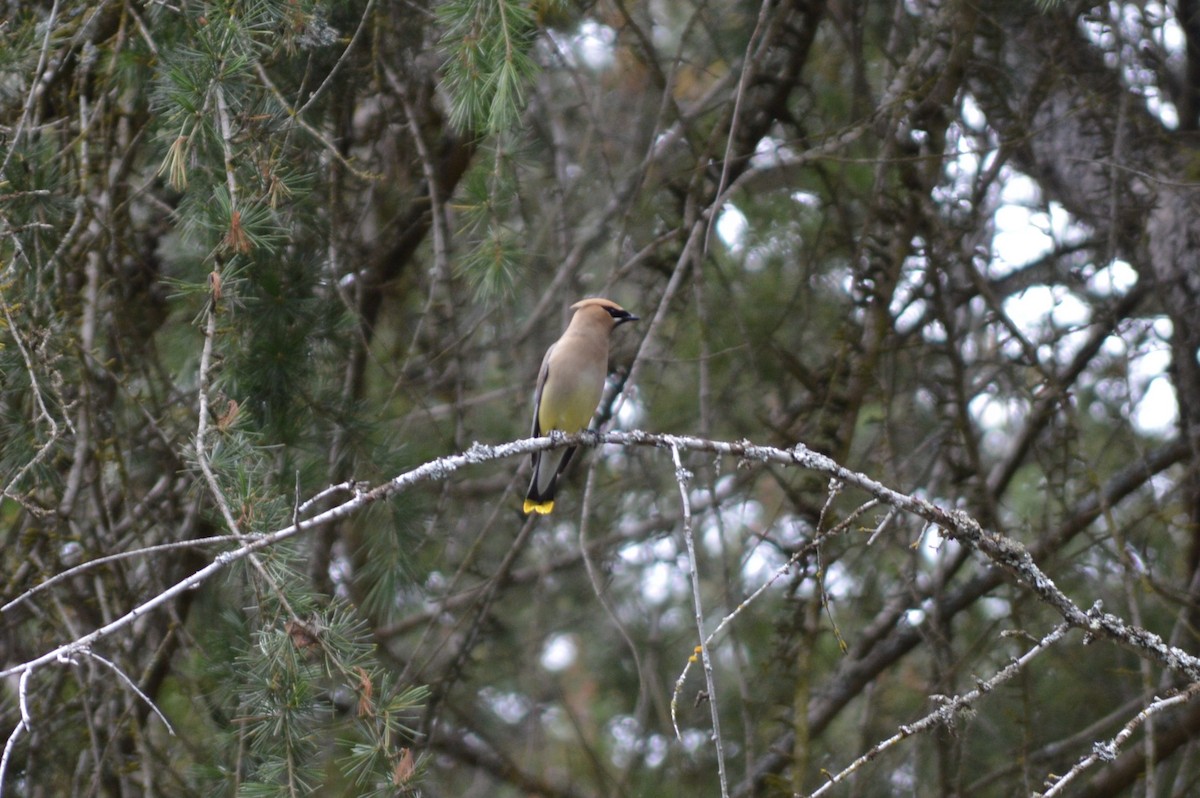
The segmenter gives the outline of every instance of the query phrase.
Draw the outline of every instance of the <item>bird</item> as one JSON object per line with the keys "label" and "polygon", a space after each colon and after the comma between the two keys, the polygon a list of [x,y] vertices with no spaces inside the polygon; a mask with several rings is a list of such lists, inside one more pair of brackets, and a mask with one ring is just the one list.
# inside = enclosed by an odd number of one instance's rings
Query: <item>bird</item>
{"label": "bird", "polygon": [[[532,436],[536,437],[556,431],[568,435],[578,433],[588,427],[600,401],[608,371],[609,342],[612,331],[619,325],[640,319],[616,303],[605,298],[587,298],[570,306],[574,314],[561,337],[547,349],[541,364],[535,391]],[[577,446],[564,448],[558,458],[549,451],[537,451],[532,454],[533,472],[523,507],[524,514],[546,515],[552,511],[559,478],[571,460]]]}

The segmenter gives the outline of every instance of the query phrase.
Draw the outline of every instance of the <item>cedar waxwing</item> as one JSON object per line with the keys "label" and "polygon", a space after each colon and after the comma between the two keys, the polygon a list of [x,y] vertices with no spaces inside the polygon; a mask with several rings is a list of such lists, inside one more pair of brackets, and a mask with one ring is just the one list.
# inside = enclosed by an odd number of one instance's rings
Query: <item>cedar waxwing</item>
{"label": "cedar waxwing", "polygon": [[[574,434],[587,428],[600,401],[607,376],[610,334],[616,326],[639,319],[608,299],[590,298],[570,306],[575,312],[565,332],[547,351],[541,365],[535,394],[532,436],[537,437],[557,430],[565,434]],[[556,463],[550,452],[533,452],[533,473],[524,506],[524,513],[549,514],[553,507],[558,479],[571,460],[576,447],[565,448]]]}

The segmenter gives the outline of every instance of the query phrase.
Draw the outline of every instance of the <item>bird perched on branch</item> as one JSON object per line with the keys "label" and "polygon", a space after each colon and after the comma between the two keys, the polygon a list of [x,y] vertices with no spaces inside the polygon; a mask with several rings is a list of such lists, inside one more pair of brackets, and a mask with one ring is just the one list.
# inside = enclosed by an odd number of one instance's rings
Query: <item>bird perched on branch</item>
{"label": "bird perched on branch", "polygon": [[[547,351],[542,362],[537,382],[532,433],[536,437],[555,431],[573,435],[587,428],[601,399],[608,368],[610,334],[618,325],[639,319],[609,299],[589,298],[570,306],[574,314],[565,332]],[[577,447],[571,446],[559,452],[539,451],[532,454],[533,472],[523,509],[526,514],[547,514],[552,511],[559,478],[569,463]]]}

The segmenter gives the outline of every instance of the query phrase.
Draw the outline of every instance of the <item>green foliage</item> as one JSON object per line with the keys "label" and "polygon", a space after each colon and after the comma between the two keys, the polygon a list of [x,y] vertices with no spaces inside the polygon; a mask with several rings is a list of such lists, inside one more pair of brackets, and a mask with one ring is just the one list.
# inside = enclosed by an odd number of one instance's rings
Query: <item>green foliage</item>
{"label": "green foliage", "polygon": [[445,85],[452,98],[451,122],[460,129],[491,133],[507,131],[514,127],[525,102],[525,86],[538,71],[532,53],[537,27],[533,9],[526,0],[446,0],[438,6],[438,21],[444,29],[441,44],[446,54]]}
{"label": "green foliage", "polygon": [[[236,788],[238,794],[276,795],[300,789],[310,791],[332,778],[354,785],[360,794],[374,794],[388,784],[393,788],[416,784],[393,784],[395,768],[415,736],[410,724],[426,695],[425,689],[402,686],[380,668],[369,632],[354,609],[340,602],[315,601],[297,567],[303,561],[277,546],[256,566],[242,567],[221,586],[218,592],[242,596],[251,610],[240,612],[223,611],[221,623],[199,633],[207,655],[197,663],[211,691],[207,699],[215,716],[227,719],[222,737],[230,758],[241,761],[237,772],[212,764],[196,768],[196,776],[216,793]],[[339,740],[332,751],[327,741]]]}
{"label": "green foliage", "polygon": [[519,166],[514,156],[507,152],[503,143],[510,137],[501,134],[491,147],[490,158],[484,158],[465,175],[462,191],[454,203],[454,210],[462,214],[462,231],[469,243],[457,263],[457,269],[481,299],[495,301],[511,295],[523,265],[531,255],[523,243],[517,226],[521,223],[513,218],[518,201],[518,186],[514,175]]}
{"label": "green foliage", "polygon": [[410,589],[413,579],[413,558],[410,552],[415,536],[411,519],[418,514],[412,500],[402,497],[384,506],[371,508],[364,517],[364,526],[369,532],[362,540],[363,557],[358,569],[357,587],[361,595],[361,604],[365,613],[377,623],[386,623],[394,621],[403,608],[403,599]]}
{"label": "green foliage", "polygon": [[514,233],[503,227],[487,227],[485,233],[460,261],[460,268],[483,300],[499,298],[511,292],[520,266],[527,253]]}

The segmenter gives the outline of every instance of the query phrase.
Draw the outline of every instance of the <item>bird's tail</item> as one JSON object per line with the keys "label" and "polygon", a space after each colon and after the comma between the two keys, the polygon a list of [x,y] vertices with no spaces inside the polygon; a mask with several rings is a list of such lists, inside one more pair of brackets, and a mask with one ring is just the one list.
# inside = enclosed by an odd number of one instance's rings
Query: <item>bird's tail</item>
{"label": "bird's tail", "polygon": [[[545,452],[535,452],[533,458],[533,473],[523,507],[524,514],[528,515],[532,514],[545,515],[552,511],[559,478],[569,464],[576,448],[572,446],[565,449],[556,465],[543,456]],[[548,470],[553,466],[553,471]]]}

